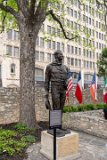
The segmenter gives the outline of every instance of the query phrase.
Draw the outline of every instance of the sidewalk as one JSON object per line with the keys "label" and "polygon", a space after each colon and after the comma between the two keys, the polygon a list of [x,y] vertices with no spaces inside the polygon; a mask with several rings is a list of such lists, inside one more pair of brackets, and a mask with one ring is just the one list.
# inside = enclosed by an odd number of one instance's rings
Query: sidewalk
{"label": "sidewalk", "polygon": [[[80,154],[80,158],[77,159],[79,160],[107,160],[107,139],[104,139],[100,138],[90,135],[84,133],[78,132],[80,137],[79,150]],[[27,149],[28,158],[25,160],[47,160],[47,158],[46,158],[41,154],[40,154],[39,150],[40,152],[40,143],[35,143],[37,144],[34,144]]]}

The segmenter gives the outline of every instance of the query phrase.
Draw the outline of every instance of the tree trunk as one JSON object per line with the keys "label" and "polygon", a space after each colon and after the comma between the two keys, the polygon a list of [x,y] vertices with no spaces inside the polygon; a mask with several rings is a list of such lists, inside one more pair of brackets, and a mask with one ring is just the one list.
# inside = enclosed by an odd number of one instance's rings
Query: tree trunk
{"label": "tree trunk", "polygon": [[28,127],[32,128],[36,126],[36,122],[35,107],[35,38],[37,34],[35,33],[34,26],[30,24],[21,24],[19,28],[20,28],[20,122],[27,125]]}

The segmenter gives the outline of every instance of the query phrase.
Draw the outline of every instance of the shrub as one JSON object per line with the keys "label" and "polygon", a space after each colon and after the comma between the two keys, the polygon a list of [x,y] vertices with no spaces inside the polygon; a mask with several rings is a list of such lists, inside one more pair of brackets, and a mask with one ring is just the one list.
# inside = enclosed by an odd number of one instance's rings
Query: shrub
{"label": "shrub", "polygon": [[[14,156],[15,154],[19,154],[22,153],[23,149],[26,148],[29,144],[34,143],[36,140],[35,136],[31,135],[27,133],[30,133],[31,132],[32,135],[32,130],[30,131],[30,129],[24,125],[21,124],[17,124],[12,127],[11,130],[8,129],[4,129],[2,127],[0,128],[0,153],[2,155],[6,153],[7,155],[9,155],[9,156]],[[29,132],[26,132],[26,131],[29,131]],[[24,132],[24,134],[22,132]],[[26,135],[25,132],[26,132]],[[13,128],[13,130],[12,129]]]}
{"label": "shrub", "polygon": [[64,113],[69,112],[77,112],[86,111],[95,110],[107,108],[107,104],[106,104],[100,103],[102,104],[84,104],[76,106],[68,106],[70,107],[66,106],[64,107],[63,111]]}

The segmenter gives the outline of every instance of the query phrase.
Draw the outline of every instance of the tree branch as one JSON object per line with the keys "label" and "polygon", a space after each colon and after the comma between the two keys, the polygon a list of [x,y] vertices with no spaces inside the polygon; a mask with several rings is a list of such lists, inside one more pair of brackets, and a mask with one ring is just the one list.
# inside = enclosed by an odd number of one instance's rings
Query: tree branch
{"label": "tree branch", "polygon": [[48,6],[49,0],[40,0],[40,1],[37,8],[35,12],[35,22],[40,22],[40,23],[44,21],[46,17],[47,8]]}
{"label": "tree branch", "polygon": [[19,16],[17,12],[12,8],[8,6],[4,6],[1,2],[0,4],[0,9],[1,9],[12,14],[12,16],[13,14],[15,18],[18,19]]}
{"label": "tree branch", "polygon": [[104,0],[104,5],[106,8],[107,11],[107,0]]}
{"label": "tree branch", "polygon": [[18,4],[18,9],[21,11],[25,18],[26,17],[27,17],[29,13],[29,7],[28,9],[29,3],[29,1],[27,0],[16,0],[17,6]]}
{"label": "tree branch", "polygon": [[31,0],[30,11],[31,15],[35,16],[34,15],[35,7],[36,0]]}
{"label": "tree branch", "polygon": [[53,12],[52,10],[49,10],[47,15],[51,14],[52,18],[59,23],[60,27],[61,28],[65,38],[69,40],[72,40],[78,37],[77,35],[74,37],[70,38],[67,36],[65,31],[61,22],[58,18],[57,16],[56,18],[56,16]]}
{"label": "tree branch", "polygon": [[2,19],[2,27],[0,33],[2,33],[4,31],[5,27],[5,23],[6,15],[4,15]]}

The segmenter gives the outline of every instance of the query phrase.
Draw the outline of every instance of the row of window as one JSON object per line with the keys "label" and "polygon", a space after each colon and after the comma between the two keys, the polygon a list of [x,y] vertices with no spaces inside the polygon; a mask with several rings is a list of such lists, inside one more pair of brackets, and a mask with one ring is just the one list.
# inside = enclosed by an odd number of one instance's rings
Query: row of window
{"label": "row of window", "polygon": [[106,39],[106,35],[103,34],[96,31],[96,38],[100,39],[105,41]]}
{"label": "row of window", "polygon": [[79,59],[67,57],[67,64],[72,66],[81,67],[81,60]]}
{"label": "row of window", "polygon": [[[92,81],[92,79],[93,75],[91,74],[84,74],[84,80],[88,80]],[[104,81],[103,77],[98,77],[98,81]]]}
{"label": "row of window", "polygon": [[91,69],[95,69],[95,62],[87,61],[84,60],[83,64],[84,62],[84,68]]}
{"label": "row of window", "polygon": [[[104,20],[105,16],[104,18],[104,15],[97,10],[95,10],[95,7],[90,6],[86,4],[84,4],[80,5],[80,2],[77,0],[72,1],[74,0],[70,1],[72,5],[75,5],[79,10],[82,6],[83,11],[85,11],[90,14],[90,15],[95,16],[101,20],[101,21]],[[68,15],[69,15],[76,18],[79,17],[81,17],[76,15],[78,14],[76,10],[74,10],[68,6],[66,9]],[[65,11],[64,5],[59,5],[61,4],[55,3],[57,4],[56,7],[58,10],[62,12],[63,11]],[[102,8],[103,10],[105,9],[103,8]]]}
{"label": "row of window", "polygon": [[101,24],[102,20],[101,22],[96,21],[93,19],[85,15],[83,15],[83,22],[84,22],[91,25],[91,26],[96,27],[102,30],[103,31],[107,30],[106,29],[106,27],[102,22]]}
{"label": "row of window", "polygon": [[94,60],[95,56],[95,53],[86,49],[83,49],[83,53],[84,57],[91,58],[93,58]]}
{"label": "row of window", "polygon": [[[45,42],[46,44],[46,48],[48,49],[50,49],[57,50],[55,49],[65,51],[65,45],[64,43],[48,40],[47,39],[47,43],[44,39],[45,38],[39,37],[38,37],[36,41],[36,46],[40,46],[41,48],[45,48]],[[102,49],[106,47],[105,44],[97,42],[96,41],[96,44],[94,40],[90,40],[89,38],[83,38],[83,45],[92,47],[96,47],[98,49]],[[69,53],[74,54],[72,53],[76,54],[80,53],[79,54],[81,53],[81,49],[80,48],[78,53],[78,51],[74,53],[74,50],[73,45],[72,47],[69,45],[67,45],[67,53]],[[78,42],[76,43],[81,44],[82,41],[80,37],[78,37],[74,39],[74,42]],[[79,49],[76,49],[78,47],[76,47],[75,46],[75,50],[77,50]],[[72,36],[73,38],[73,35]]]}
{"label": "row of window", "polygon": [[48,62],[52,62],[54,59],[54,58],[53,54],[47,53],[36,51],[35,52],[35,60],[38,61],[43,61],[41,62],[45,61],[45,56],[46,58],[47,63]]}
{"label": "row of window", "polygon": [[[101,22],[96,21],[92,18],[85,15],[86,14],[81,15],[83,14],[80,14],[80,12],[78,12],[68,7],[67,10],[67,12],[70,12],[69,15],[77,19],[81,20],[82,18],[82,21],[89,24],[93,26],[95,26],[95,22],[96,23],[96,27],[100,28],[100,30],[102,26],[103,31],[105,29],[104,26],[105,28],[104,24],[100,23],[102,22],[102,18],[101,21]],[[103,17],[104,19],[104,16]]]}
{"label": "row of window", "polygon": [[[42,61],[42,62],[46,60],[46,61],[51,62],[55,59],[54,58],[53,54],[47,53],[36,51],[35,53],[35,57],[36,61]],[[67,64],[72,66],[81,67],[81,59],[67,57]],[[84,67],[88,69],[94,69],[95,67],[95,62],[87,61],[84,60],[83,63],[84,63]]]}
{"label": "row of window", "polygon": [[106,45],[102,43],[97,42],[95,43],[96,42],[87,38],[83,38],[83,45],[85,46],[96,47],[96,48],[101,50],[102,49],[106,47]]}
{"label": "row of window", "polygon": [[[81,59],[73,58],[67,57],[67,64],[75,67],[81,67]],[[84,68],[91,69],[95,69],[95,62],[87,61],[84,60],[83,62]]]}
{"label": "row of window", "polygon": [[65,47],[64,43],[62,43],[54,41],[49,40],[45,41],[44,38],[40,37],[38,37],[36,41],[36,46],[40,46],[41,48],[45,48],[45,42],[47,46],[47,49],[51,49],[56,50],[57,49],[58,50],[62,50],[63,52]]}
{"label": "row of window", "polygon": [[76,47],[69,45],[67,45],[67,53],[70,54],[81,55],[81,48]]}
{"label": "row of window", "polygon": [[[57,31],[55,28],[48,25],[47,27],[47,31],[51,36],[51,34],[56,35],[57,32],[57,36],[59,36],[60,37],[62,33],[59,28],[58,30],[57,28]],[[85,36],[90,35],[94,36],[95,35],[95,31],[92,29],[85,27],[84,28],[84,33],[87,35]],[[89,45],[88,44],[90,43],[94,48],[95,46],[95,42],[90,40],[88,39],[90,38],[83,38],[83,44]],[[106,36],[104,34],[97,32],[96,33],[96,38],[100,39],[105,41],[106,40]],[[74,26],[75,29],[77,29],[77,28],[81,30],[81,25],[71,21]],[[78,37],[73,40],[76,42],[78,42],[78,44],[81,44],[81,39],[82,38]],[[74,37],[74,35],[73,34],[69,32],[68,35],[70,37]],[[69,19],[68,22],[70,22]],[[70,24],[66,25],[69,26],[69,25]],[[103,47],[103,44],[102,45]]]}
{"label": "row of window", "polygon": [[[83,29],[85,34],[89,34],[93,36],[95,35],[95,33],[94,29],[89,28],[85,26],[83,26],[75,22],[71,21],[68,19],[67,20],[67,26],[68,28],[72,28],[72,31],[74,29],[75,30],[82,31]],[[47,28],[47,33],[50,35],[61,37],[62,36],[62,32],[61,29],[57,28],[57,29],[54,27],[52,27],[48,25]],[[100,23],[101,22],[97,23],[98,25],[99,23],[99,27],[103,30],[101,31],[105,31],[105,25]],[[100,39],[105,40],[105,36],[103,35],[104,36],[99,35],[101,34],[100,32],[98,37],[96,34],[96,37]]]}

